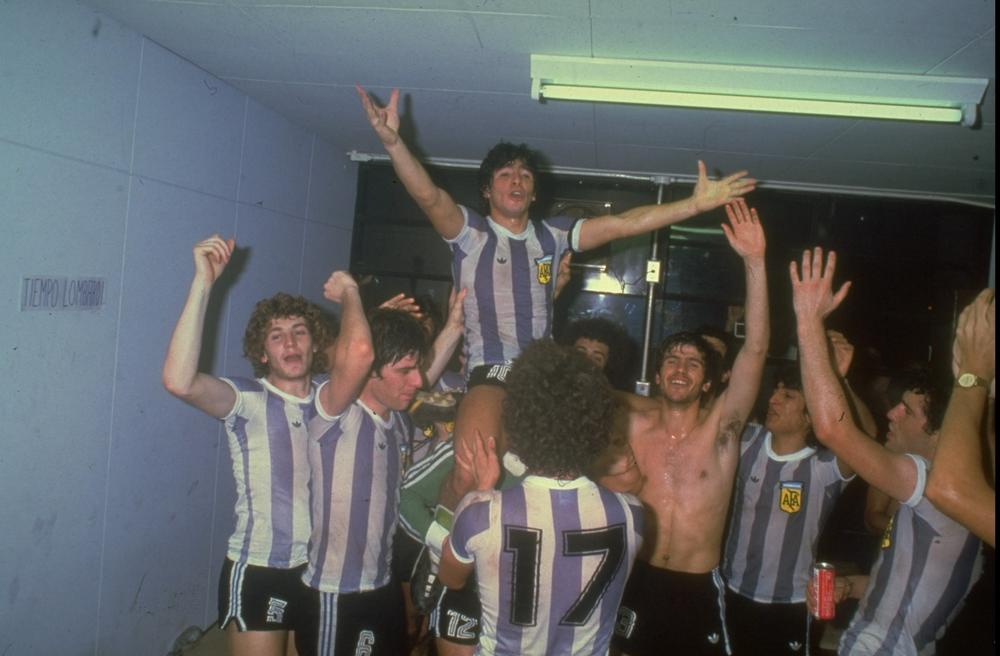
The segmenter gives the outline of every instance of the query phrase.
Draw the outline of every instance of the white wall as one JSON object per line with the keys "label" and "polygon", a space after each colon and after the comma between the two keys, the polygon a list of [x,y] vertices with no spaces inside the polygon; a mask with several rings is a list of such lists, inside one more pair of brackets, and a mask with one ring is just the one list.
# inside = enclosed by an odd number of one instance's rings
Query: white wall
{"label": "white wall", "polygon": [[[163,655],[184,627],[213,623],[218,570],[232,522],[233,478],[220,424],[170,398],[158,383],[164,350],[191,278],[193,242],[214,232],[234,236],[244,255],[240,272],[218,298],[210,347],[212,371],[242,375],[251,371],[241,356],[241,334],[254,301],[282,289],[318,300],[328,272],[348,265],[357,170],[339,151],[142,36],[69,0],[11,0],[0,4],[0,369],[4,372],[0,406],[0,650],[4,656],[51,654]],[[33,275],[102,277],[106,282],[105,304],[97,311],[21,311],[21,279]]]}

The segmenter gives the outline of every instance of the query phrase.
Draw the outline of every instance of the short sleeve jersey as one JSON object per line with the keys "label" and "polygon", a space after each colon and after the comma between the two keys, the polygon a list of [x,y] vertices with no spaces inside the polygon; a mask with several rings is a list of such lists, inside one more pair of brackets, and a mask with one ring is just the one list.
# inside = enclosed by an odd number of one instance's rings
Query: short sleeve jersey
{"label": "short sleeve jersey", "polygon": [[228,542],[227,556],[234,562],[283,569],[295,567],[306,561],[310,522],[308,507],[307,425],[314,414],[314,384],[308,397],[300,398],[285,393],[264,379],[221,378],[236,391],[236,401],[231,411],[222,419],[225,425],[236,487],[235,528]]}
{"label": "short sleeve jersey", "polygon": [[923,458],[908,453],[917,465],[918,475],[917,488],[910,500],[900,506],[884,533],[881,552],[871,572],[868,587],[856,613],[841,640],[838,654],[876,654],[890,656],[927,656],[935,653],[935,641],[958,610],[964,598],[981,573],[981,542],[966,529],[937,510],[924,496],[928,464]]}
{"label": "short sleeve jersey", "polygon": [[804,448],[792,454],[778,455],[771,448],[772,434],[762,425],[750,424],[744,430],[722,570],[722,575],[731,589],[741,595],[763,603],[804,603],[819,534],[848,479],[842,477],[834,454],[826,449]]}
{"label": "short sleeve jersey", "polygon": [[309,544],[309,564],[302,580],[311,588],[330,593],[346,593],[378,589],[389,583],[393,536],[397,526],[401,477],[401,449],[412,426],[403,413],[391,412],[388,420],[384,420],[357,399],[336,417],[324,414],[317,397],[315,418],[310,422],[308,456],[311,474],[310,497],[312,532]]}
{"label": "short sleeve jersey", "polygon": [[528,475],[521,484],[506,490],[473,493],[465,497],[457,510],[451,536],[452,551],[460,562],[474,562],[482,611],[479,654],[607,654],[625,583],[642,540],[643,518],[640,502],[630,495],[608,491],[586,478],[564,481]]}
{"label": "short sleeve jersey", "polygon": [[481,365],[505,364],[513,360],[529,342],[551,335],[553,296],[559,259],[567,249],[578,244],[578,225],[573,217],[557,217],[531,222],[521,234],[514,234],[492,220],[461,205],[465,224],[456,238],[448,240],[452,253],[452,270],[455,287],[468,289],[464,304],[467,372]]}

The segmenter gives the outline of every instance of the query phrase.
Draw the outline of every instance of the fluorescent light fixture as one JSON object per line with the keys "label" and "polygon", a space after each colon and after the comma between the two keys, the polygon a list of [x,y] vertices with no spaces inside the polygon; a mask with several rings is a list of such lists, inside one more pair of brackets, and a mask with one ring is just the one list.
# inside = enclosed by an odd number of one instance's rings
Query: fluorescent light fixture
{"label": "fluorescent light fixture", "polygon": [[950,123],[974,124],[988,83],[987,79],[770,67],[556,56],[532,54],[531,58],[532,98],[556,99],[697,108]]}

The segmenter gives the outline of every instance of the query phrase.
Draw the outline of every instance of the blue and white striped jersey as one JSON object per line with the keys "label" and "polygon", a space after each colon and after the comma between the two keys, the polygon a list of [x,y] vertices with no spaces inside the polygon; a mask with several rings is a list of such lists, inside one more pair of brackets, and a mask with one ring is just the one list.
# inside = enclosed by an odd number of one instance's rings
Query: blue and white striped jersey
{"label": "blue and white striped jersey", "polygon": [[611,492],[582,477],[569,482],[529,475],[521,484],[503,491],[476,492],[465,497],[457,510],[451,536],[452,551],[460,562],[474,562],[482,611],[479,654],[607,654],[617,612],[628,576],[642,540],[643,518],[641,503],[631,495]]}
{"label": "blue and white striped jersey", "polygon": [[917,464],[918,484],[911,499],[899,507],[884,534],[881,553],[871,572],[868,587],[856,613],[841,640],[838,655],[931,656],[935,653],[935,642],[959,609],[964,598],[981,573],[982,564],[980,540],[959,524],[938,511],[924,496],[928,464],[924,458],[908,454]]}
{"label": "blue and white striped jersey", "polygon": [[515,234],[471,209],[460,205],[465,219],[464,226],[458,236],[448,242],[452,251],[452,270],[455,287],[468,289],[464,302],[466,372],[485,364],[502,364],[512,361],[529,342],[551,335],[553,295],[559,259],[572,243],[574,250],[578,243],[579,224],[573,217],[556,217],[540,221],[531,221],[524,232]]}
{"label": "blue and white striped jersey", "polygon": [[826,449],[804,448],[792,454],[778,455],[771,450],[771,434],[764,426],[748,423],[741,441],[741,450],[721,573],[729,588],[743,596],[764,603],[804,603],[819,534],[848,479],[842,477],[834,454]]}
{"label": "blue and white striped jersey", "polygon": [[292,568],[306,562],[310,525],[308,499],[307,425],[314,414],[315,383],[306,399],[294,397],[271,385],[266,379],[221,378],[236,391],[236,403],[224,420],[236,484],[235,529],[229,540],[227,555],[234,562],[274,568]]}
{"label": "blue and white striped jersey", "polygon": [[310,504],[312,521],[312,532],[309,544],[309,564],[302,578],[307,585],[322,592],[347,593],[377,589],[389,583],[393,536],[397,527],[401,476],[401,449],[413,427],[404,413],[392,412],[387,422],[357,399],[337,417],[324,414],[317,399],[317,413],[309,425]]}

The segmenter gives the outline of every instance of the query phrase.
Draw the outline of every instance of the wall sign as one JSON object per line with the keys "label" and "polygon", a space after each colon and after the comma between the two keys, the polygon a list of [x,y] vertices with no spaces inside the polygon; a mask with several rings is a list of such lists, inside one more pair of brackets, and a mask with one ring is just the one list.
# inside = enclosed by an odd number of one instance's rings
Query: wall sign
{"label": "wall sign", "polygon": [[95,310],[100,309],[104,304],[105,279],[90,277],[26,276],[22,278],[21,299],[21,311],[43,310],[48,311]]}

